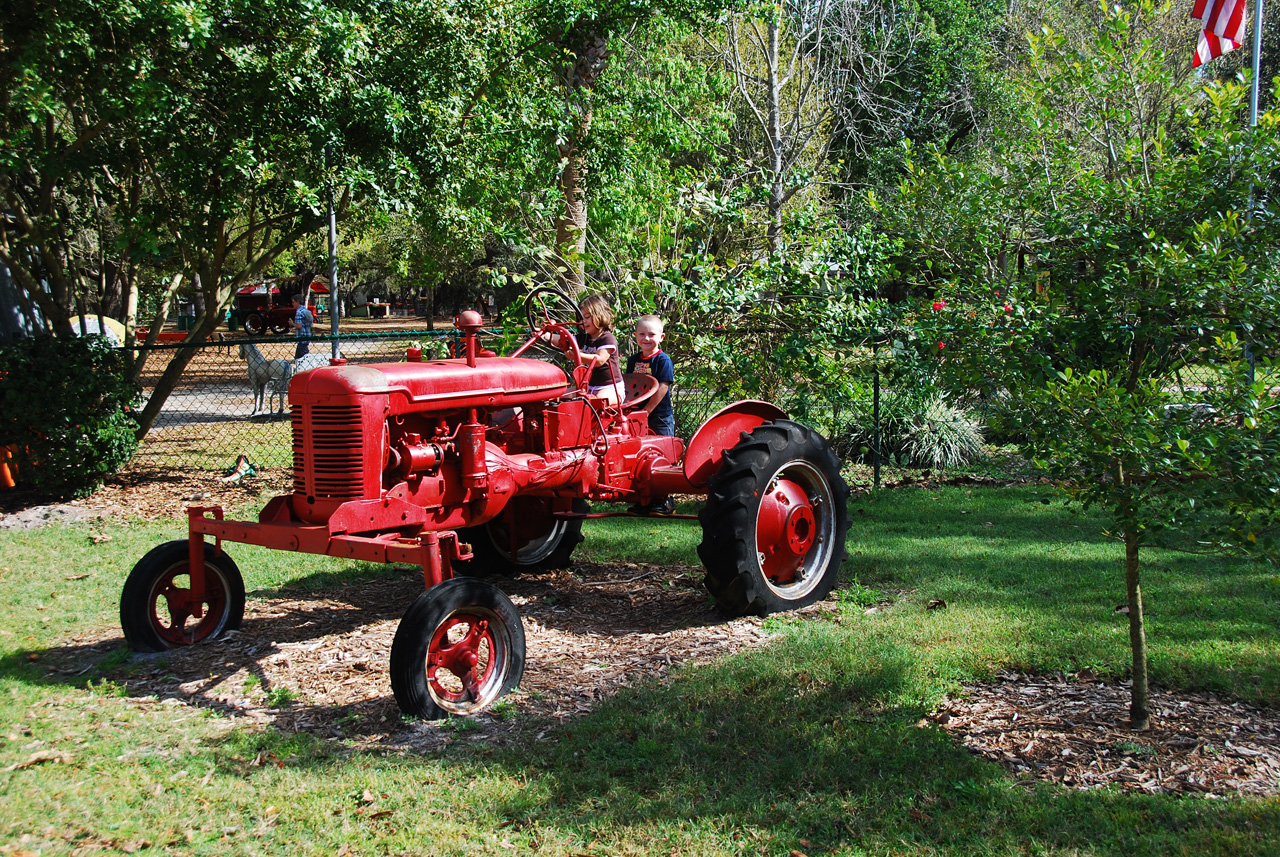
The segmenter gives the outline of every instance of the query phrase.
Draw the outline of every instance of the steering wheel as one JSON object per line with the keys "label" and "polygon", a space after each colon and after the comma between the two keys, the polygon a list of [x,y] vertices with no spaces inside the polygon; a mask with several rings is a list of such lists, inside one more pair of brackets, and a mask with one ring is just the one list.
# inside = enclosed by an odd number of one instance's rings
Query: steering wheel
{"label": "steering wheel", "polygon": [[581,330],[584,326],[584,318],[578,304],[570,296],[555,288],[545,286],[536,288],[526,297],[525,306],[527,319],[531,333],[536,333],[549,323],[559,324],[571,329]]}

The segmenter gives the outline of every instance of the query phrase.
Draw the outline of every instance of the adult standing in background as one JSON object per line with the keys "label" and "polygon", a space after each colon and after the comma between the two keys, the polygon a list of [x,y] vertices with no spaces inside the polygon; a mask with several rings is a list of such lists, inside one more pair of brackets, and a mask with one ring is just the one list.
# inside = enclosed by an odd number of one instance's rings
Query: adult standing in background
{"label": "adult standing in background", "polygon": [[291,298],[294,309],[294,316],[289,323],[295,331],[297,338],[297,343],[295,351],[295,361],[309,353],[309,346],[314,318],[304,303],[301,295],[296,294]]}

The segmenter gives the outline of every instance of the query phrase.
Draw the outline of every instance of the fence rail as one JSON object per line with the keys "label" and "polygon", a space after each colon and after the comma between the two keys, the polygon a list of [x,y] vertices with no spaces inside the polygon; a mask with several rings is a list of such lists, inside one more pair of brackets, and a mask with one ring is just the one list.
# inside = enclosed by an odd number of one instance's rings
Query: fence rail
{"label": "fence rail", "polygon": [[[292,464],[292,438],[287,401],[263,397],[275,407],[269,412],[257,413],[246,360],[238,353],[240,344],[253,344],[265,359],[292,361],[296,340],[286,336],[240,336],[198,344],[164,343],[139,348],[148,358],[141,376],[145,399],[149,397],[174,351],[188,346],[196,349],[195,356],[167,400],[134,459],[136,464],[219,472],[232,466],[242,453],[257,467],[286,467]],[[405,360],[405,349],[411,342],[421,343],[425,357],[457,355],[462,341],[457,330],[405,330],[312,337],[309,352],[321,358],[331,355],[334,344],[350,365]],[[687,438],[713,413],[730,401],[707,384],[680,382],[679,375],[672,391],[678,435]],[[882,464],[887,468],[886,479],[893,480],[898,469],[881,460],[878,439],[862,458],[868,465],[852,467],[852,478],[861,484],[880,485]],[[504,354],[525,331],[492,328],[482,331],[483,343]],[[992,474],[1005,468],[1007,463],[993,461],[975,466],[978,474]],[[880,388],[874,387],[876,421],[878,427]],[[841,412],[828,415],[832,426],[841,425]],[[548,347],[545,357],[556,353]]]}
{"label": "fence rail", "polygon": [[[287,402],[280,414],[278,397],[271,413],[254,413],[255,391],[250,381],[248,362],[239,353],[240,344],[253,344],[265,359],[293,361],[296,343],[293,337],[241,336],[191,345],[164,342],[138,349],[148,357],[140,377],[146,402],[175,350],[194,347],[197,353],[168,397],[135,458],[137,462],[186,467],[201,470],[218,470],[233,464],[242,452],[256,467],[290,466],[292,459],[291,435]],[[313,336],[309,345],[311,355],[330,356],[335,345],[350,365],[404,360],[405,348],[412,342],[421,342],[425,355],[457,353],[459,338],[457,331],[410,330],[333,336]],[[496,342],[503,331],[484,331]]]}

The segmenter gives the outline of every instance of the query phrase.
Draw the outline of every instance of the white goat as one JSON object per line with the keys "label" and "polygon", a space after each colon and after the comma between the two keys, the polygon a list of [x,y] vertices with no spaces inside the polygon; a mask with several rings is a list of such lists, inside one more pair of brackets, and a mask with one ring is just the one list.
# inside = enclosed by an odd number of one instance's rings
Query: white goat
{"label": "white goat", "polygon": [[263,412],[270,413],[271,397],[279,395],[279,413],[283,413],[286,394],[293,371],[292,362],[282,359],[266,359],[253,343],[241,343],[239,347],[240,356],[247,361],[249,380],[254,393],[253,415]]}

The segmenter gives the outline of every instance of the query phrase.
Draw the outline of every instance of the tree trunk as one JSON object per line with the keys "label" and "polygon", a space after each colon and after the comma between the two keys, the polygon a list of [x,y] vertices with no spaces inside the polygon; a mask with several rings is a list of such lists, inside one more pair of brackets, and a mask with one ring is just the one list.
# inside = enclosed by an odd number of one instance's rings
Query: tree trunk
{"label": "tree trunk", "polygon": [[[232,226],[231,220],[218,223],[219,236],[214,257],[192,260],[192,267],[198,269],[199,290],[204,296],[206,310],[183,342],[188,343],[203,343],[218,326],[223,312],[230,304],[238,289],[268,266],[283,252],[304,235],[324,226],[324,218],[312,216],[302,216],[295,227],[279,234],[269,246],[261,246],[246,265],[231,276],[223,276],[221,272],[228,257],[228,231]],[[193,347],[179,348],[170,360],[138,417],[139,427],[135,434],[140,442],[154,425],[160,411],[199,349]],[[340,211],[346,212],[350,199],[350,189],[344,193]]]}
{"label": "tree trunk", "polygon": [[1131,728],[1138,732],[1150,729],[1149,691],[1147,668],[1147,657],[1143,611],[1139,574],[1139,543],[1136,528],[1127,525],[1124,532],[1126,581],[1129,615],[1129,626],[1132,657],[1132,685],[1130,715]]}
{"label": "tree trunk", "polygon": [[[172,277],[162,296],[158,309],[150,323],[148,333],[141,350],[136,350],[132,352],[134,356],[130,370],[131,376],[135,381],[139,380],[151,353],[150,349],[158,340],[159,334],[167,317],[174,297],[183,280],[183,273],[178,273]],[[133,303],[136,310],[136,295]]]}
{"label": "tree trunk", "polygon": [[610,54],[607,36],[595,29],[595,24],[589,21],[579,21],[572,26],[561,43],[572,55],[574,61],[558,70],[560,82],[565,91],[566,109],[572,119],[572,129],[567,137],[556,142],[558,153],[564,165],[561,171],[559,182],[564,201],[564,213],[557,221],[557,248],[566,269],[561,281],[565,288],[575,298],[585,286],[585,257],[588,220],[585,182],[586,160],[583,148],[592,122],[591,93],[607,66]]}
{"label": "tree trunk", "polygon": [[566,270],[561,283],[571,296],[575,297],[585,288],[585,255],[587,231],[587,206],[585,186],[585,160],[576,141],[584,136],[591,120],[591,110],[586,108],[579,131],[574,138],[558,145],[560,157],[564,164],[560,177],[560,186],[564,201],[564,212],[557,222],[557,249]]}

